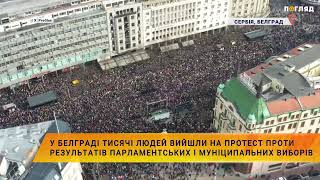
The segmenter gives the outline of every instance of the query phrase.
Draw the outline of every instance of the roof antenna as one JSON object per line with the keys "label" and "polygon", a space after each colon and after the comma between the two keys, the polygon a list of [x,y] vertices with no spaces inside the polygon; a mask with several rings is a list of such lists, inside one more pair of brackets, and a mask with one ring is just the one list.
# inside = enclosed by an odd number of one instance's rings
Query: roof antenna
{"label": "roof antenna", "polygon": [[58,125],[56,116],[55,112],[53,112],[55,123],[57,131],[57,133],[60,133]]}
{"label": "roof antenna", "polygon": [[[56,116],[55,111],[53,112],[55,124],[56,125],[57,133],[60,133],[58,125]],[[62,170],[62,167],[60,162],[58,162],[58,166],[60,171]]]}

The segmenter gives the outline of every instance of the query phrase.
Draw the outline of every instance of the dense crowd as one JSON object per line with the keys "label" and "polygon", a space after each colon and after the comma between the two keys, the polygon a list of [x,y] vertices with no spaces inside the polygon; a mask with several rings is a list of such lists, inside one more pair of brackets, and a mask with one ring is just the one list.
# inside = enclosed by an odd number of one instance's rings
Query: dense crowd
{"label": "dense crowd", "polygon": [[[231,40],[237,42],[232,46],[230,38],[224,38],[224,32],[213,35],[203,36],[195,40],[195,44],[178,50],[161,53],[156,50],[147,51],[151,58],[147,61],[107,71],[101,71],[94,63],[66,73],[50,74],[45,76],[42,83],[41,79],[30,80],[30,89],[27,85],[16,88],[14,93],[10,89],[1,90],[0,95],[1,103],[5,104],[13,102],[17,105],[17,110],[11,114],[0,112],[0,128],[4,128],[26,124],[52,120],[54,112],[58,118],[70,123],[74,132],[161,132],[165,128],[169,132],[212,132],[212,112],[217,85],[229,79],[233,74],[256,66],[271,56],[280,54],[305,42],[314,42],[318,40],[319,29],[319,13],[314,13],[312,18],[307,14],[302,17],[302,24],[298,27],[281,26],[268,28],[268,35],[262,39],[254,41],[247,41],[242,34],[252,29],[251,27],[234,30],[235,37]],[[86,173],[90,174],[92,169],[99,170],[99,175],[126,176],[132,179],[186,179],[193,173],[205,173],[212,174],[211,170],[206,171],[209,167],[204,164],[114,164],[110,163],[97,166],[92,164],[84,164]],[[147,122],[148,112],[147,103],[165,100],[168,108],[173,112],[174,119],[169,123]],[[32,109],[28,108],[26,97],[46,92],[51,90],[57,92],[59,98],[56,103]],[[175,113],[178,106],[187,103],[192,104],[192,108],[182,115]],[[72,86],[71,81],[75,79],[81,80],[78,85]],[[216,46],[223,43],[224,48]],[[242,69],[238,70],[238,63]]]}

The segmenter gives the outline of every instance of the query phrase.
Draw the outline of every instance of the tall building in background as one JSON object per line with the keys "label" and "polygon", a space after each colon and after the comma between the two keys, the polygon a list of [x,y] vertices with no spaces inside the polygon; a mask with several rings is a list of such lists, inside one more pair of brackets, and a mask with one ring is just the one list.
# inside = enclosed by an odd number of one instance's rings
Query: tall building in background
{"label": "tall building in background", "polygon": [[7,179],[44,180],[61,180],[82,180],[82,169],[80,163],[34,163],[32,162],[46,133],[71,133],[70,125],[63,121],[57,120],[59,121],[49,121],[40,123],[21,126],[0,130],[0,179]]}
{"label": "tall building in background", "polygon": [[[181,38],[205,32],[213,33],[222,29],[226,29],[229,16],[234,13],[245,18],[248,12],[254,12],[257,17],[259,13],[266,14],[261,10],[268,10],[268,0],[247,2],[231,0],[62,0],[41,1],[35,0],[19,0],[7,1],[0,1],[0,88],[9,87],[13,88],[17,85],[27,83],[29,79],[40,77],[46,74],[96,60],[100,62],[122,54],[165,42],[181,40]],[[231,9],[242,11],[232,13]]]}
{"label": "tall building in background", "polygon": [[249,18],[258,17],[265,17],[269,15],[270,13],[270,11],[269,0],[231,0],[230,7],[230,17],[236,18],[245,17]]}
{"label": "tall building in background", "polygon": [[110,1],[103,1],[103,6],[107,15],[107,20],[108,26],[107,30],[109,34],[110,56],[114,56],[120,54],[137,49],[143,48],[143,43],[142,39],[143,33],[141,25],[143,20],[142,13],[142,3],[138,0],[112,0]]}
{"label": "tall building in background", "polygon": [[[231,79],[218,87],[214,110],[214,118],[213,123],[216,130],[221,133],[320,133],[320,49],[320,44],[311,45],[305,44],[294,49],[280,56],[270,58],[264,63],[239,75],[238,77]],[[240,164],[236,165],[236,170],[243,173],[256,174],[262,174],[281,169],[294,166],[299,164],[273,163],[252,163],[250,164]]]}

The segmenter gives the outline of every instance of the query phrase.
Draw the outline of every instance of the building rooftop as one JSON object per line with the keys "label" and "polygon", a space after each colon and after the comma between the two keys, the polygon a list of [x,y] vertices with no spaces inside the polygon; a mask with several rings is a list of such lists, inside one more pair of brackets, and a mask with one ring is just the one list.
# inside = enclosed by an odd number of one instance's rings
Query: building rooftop
{"label": "building rooftop", "polygon": [[319,104],[320,100],[320,90],[316,90],[316,92],[314,94],[306,96],[299,97],[299,100],[303,109],[309,109],[318,108],[320,103]]}
{"label": "building rooftop", "polygon": [[[267,103],[267,106],[269,111],[272,115],[276,115],[281,114],[284,112],[291,112],[296,111],[301,109],[301,108],[297,99],[295,98],[290,98],[292,99],[281,100],[277,100]],[[279,108],[280,107],[282,108]]]}
{"label": "building rooftop", "polygon": [[301,54],[297,56],[295,56],[289,59],[290,63],[292,64],[298,69],[302,68],[318,60],[320,60],[320,45],[318,44],[319,45],[315,45],[311,48],[306,48],[304,47],[305,50],[301,52]]}
{"label": "building rooftop", "polygon": [[53,163],[34,163],[30,169],[30,171],[24,178],[24,180],[34,180],[38,179],[45,180],[58,180],[62,179],[58,165]]}
{"label": "building rooftop", "polygon": [[[8,167],[4,167],[7,172],[14,170],[13,166],[24,167],[18,169],[16,173],[10,173],[16,176],[26,176],[37,177],[34,175],[40,176],[45,168],[48,172],[52,171],[50,169],[46,169],[46,167],[50,167],[58,164],[50,163],[40,165],[44,168],[39,168],[37,164],[31,163],[46,133],[67,133],[72,131],[69,126],[66,122],[58,120],[56,125],[55,121],[49,121],[36,124],[27,125],[9,128],[0,130],[0,157],[6,159],[9,163],[14,165]],[[62,162],[61,167],[63,168],[66,164]],[[25,171],[20,170],[25,168]],[[33,179],[39,179],[37,178],[30,178]],[[1,180],[1,174],[0,177]]]}
{"label": "building rooftop", "polygon": [[103,13],[104,13],[104,10],[100,9],[96,9],[94,10],[78,14],[74,14],[69,16],[62,17],[55,19],[53,23],[52,24],[42,23],[34,24],[27,26],[22,27],[17,29],[3,32],[0,32],[0,36],[6,36],[14,34],[16,32],[22,32],[32,30],[30,29],[34,30],[34,28],[38,28],[47,26],[58,23],[65,22],[69,21],[70,20],[82,18],[98,14]]}
{"label": "building rooftop", "polygon": [[261,80],[271,82],[271,79],[275,79],[279,81],[283,84],[285,88],[291,95],[299,97],[313,92],[314,90],[310,85],[306,79],[299,73],[295,71],[289,72],[288,71],[284,69],[285,64],[286,60],[285,62],[277,64],[276,64],[265,69],[261,74],[264,74],[263,79]]}
{"label": "building rooftop", "polygon": [[0,0],[0,15],[3,14],[13,15],[22,13],[48,7],[67,3],[73,1],[71,0]]}
{"label": "building rooftop", "polygon": [[276,56],[268,59],[265,63],[259,65],[245,72],[245,74],[249,76],[255,86],[257,86],[263,80],[264,85],[269,84],[276,81],[280,83],[284,87],[284,91],[280,93],[273,91],[266,91],[263,96],[266,101],[271,101],[296,97],[306,96],[314,93],[314,88],[305,76],[301,74],[301,69],[306,66],[316,62],[320,61],[320,44],[315,44],[311,46],[309,45],[303,45],[297,48],[291,50],[280,56]]}
{"label": "building rooftop", "polygon": [[[223,86],[219,86],[218,90],[224,98],[233,103],[236,107],[239,115],[246,121],[256,119],[257,123],[270,116],[279,115],[285,113],[301,110],[311,109],[320,107],[320,90],[319,88],[311,84],[320,83],[320,81],[310,82],[309,75],[305,73],[305,69],[313,72],[313,76],[320,76],[313,71],[314,68],[320,66],[320,44],[316,44],[310,45],[306,44],[291,50],[280,56],[276,56],[269,58],[263,63],[243,73],[238,77],[230,80]],[[257,91],[260,91],[260,96],[257,98]],[[261,86],[261,90],[257,90],[259,86]]]}
{"label": "building rooftop", "polygon": [[245,120],[259,123],[265,119],[266,118],[270,116],[270,115],[265,102],[262,98],[258,98],[254,95],[237,79],[231,79],[226,83],[224,88],[223,89],[222,96],[230,102],[234,103],[233,104],[236,108],[240,116]]}

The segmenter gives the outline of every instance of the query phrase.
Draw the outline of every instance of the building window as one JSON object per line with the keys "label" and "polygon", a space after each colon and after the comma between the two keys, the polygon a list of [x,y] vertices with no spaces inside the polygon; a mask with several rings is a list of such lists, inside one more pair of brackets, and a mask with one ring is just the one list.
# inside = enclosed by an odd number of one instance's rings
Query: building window
{"label": "building window", "polygon": [[316,116],[318,112],[316,111],[312,114],[315,116]]}
{"label": "building window", "polygon": [[267,133],[267,128],[265,131],[264,129],[264,133]]}
{"label": "building window", "polygon": [[300,114],[297,114],[296,117],[297,120],[300,116]]}
{"label": "building window", "polygon": [[319,128],[317,128],[315,132],[315,133],[319,133]]}
{"label": "building window", "polygon": [[293,128],[296,128],[297,127],[297,123],[294,123]]}
{"label": "building window", "polygon": [[306,122],[302,122],[300,126],[300,127],[304,127],[305,123]]}
{"label": "building window", "polygon": [[271,130],[270,128],[268,133],[271,133],[272,132],[272,128]]}
{"label": "building window", "polygon": [[277,126],[276,131],[277,132],[279,132],[280,126]]}
{"label": "building window", "polygon": [[280,118],[279,117],[278,122],[281,122],[282,120],[282,118]]}
{"label": "building window", "polygon": [[307,133],[311,133],[311,129],[310,131],[309,129]]}
{"label": "building window", "polygon": [[274,124],[274,120],[271,120],[271,124],[270,122],[271,125]]}
{"label": "building window", "polygon": [[315,120],[312,120],[310,125],[314,125]]}
{"label": "building window", "polygon": [[283,121],[285,122],[287,119],[287,117],[284,117]]}
{"label": "building window", "polygon": [[282,125],[281,127],[281,131],[284,131],[285,127],[285,125]]}
{"label": "building window", "polygon": [[308,115],[308,113],[305,113],[303,117],[306,118]]}
{"label": "building window", "polygon": [[292,124],[289,124],[288,127],[288,129],[291,129],[292,128]]}
{"label": "building window", "polygon": [[294,119],[296,117],[293,115],[292,114],[291,119]]}
{"label": "building window", "polygon": [[269,121],[266,121],[266,125],[269,125]]}
{"label": "building window", "polygon": [[268,171],[271,171],[281,169],[282,165],[282,163],[278,163],[276,164],[270,165],[268,169]]}

